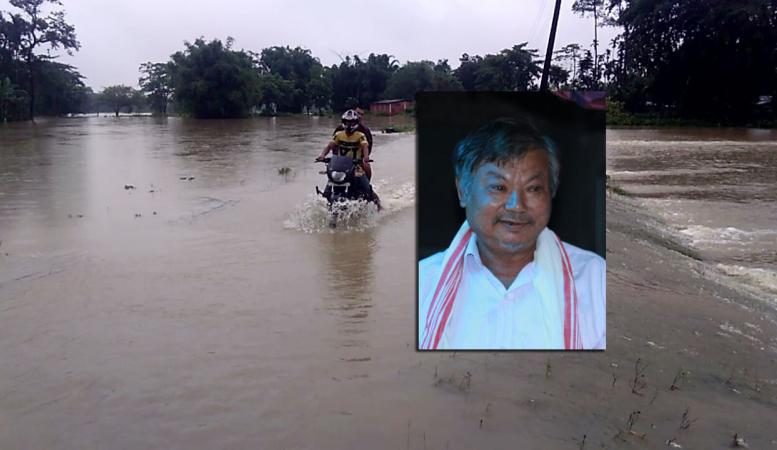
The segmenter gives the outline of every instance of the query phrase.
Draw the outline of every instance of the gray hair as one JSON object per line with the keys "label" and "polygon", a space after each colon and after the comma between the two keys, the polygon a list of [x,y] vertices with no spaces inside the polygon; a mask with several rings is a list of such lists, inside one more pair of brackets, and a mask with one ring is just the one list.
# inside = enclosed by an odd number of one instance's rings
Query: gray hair
{"label": "gray hair", "polygon": [[481,165],[488,163],[502,165],[521,158],[530,150],[539,149],[545,152],[549,161],[550,187],[551,197],[555,196],[559,182],[560,163],[556,146],[550,138],[541,134],[534,125],[525,120],[521,121],[507,118],[499,118],[485,125],[472,132],[457,144],[453,156],[453,161],[456,177],[459,181],[462,193],[467,198],[472,181],[472,176]]}

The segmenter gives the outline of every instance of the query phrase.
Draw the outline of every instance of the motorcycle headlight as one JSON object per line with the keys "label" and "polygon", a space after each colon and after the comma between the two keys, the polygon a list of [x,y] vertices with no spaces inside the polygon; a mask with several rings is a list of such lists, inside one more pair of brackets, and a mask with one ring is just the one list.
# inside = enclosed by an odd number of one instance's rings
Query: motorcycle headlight
{"label": "motorcycle headlight", "polygon": [[333,181],[337,182],[341,182],[345,179],[346,175],[346,173],[344,172],[335,171],[331,172],[331,177]]}

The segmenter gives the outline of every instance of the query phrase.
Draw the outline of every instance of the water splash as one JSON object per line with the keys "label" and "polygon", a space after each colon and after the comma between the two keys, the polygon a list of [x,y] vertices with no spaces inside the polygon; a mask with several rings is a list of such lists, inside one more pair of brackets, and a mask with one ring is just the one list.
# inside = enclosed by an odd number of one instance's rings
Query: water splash
{"label": "water splash", "polygon": [[415,205],[415,184],[412,182],[407,182],[398,186],[394,186],[383,180],[373,183],[374,190],[379,194],[383,211],[389,214]]}
{"label": "water splash", "polygon": [[358,231],[377,226],[378,213],[377,208],[374,204],[357,200],[347,200],[337,206],[337,217],[334,228],[329,226],[332,219],[332,214],[329,210],[326,200],[322,197],[311,194],[294,210],[284,222],[284,228],[298,230],[307,233],[318,233],[325,232],[331,229],[337,231]]}
{"label": "water splash", "polygon": [[744,230],[733,227],[712,228],[701,225],[691,225],[679,231],[691,239],[693,245],[704,244],[718,244],[722,243],[743,245],[751,243],[761,238],[771,240],[777,238],[777,230],[755,229],[757,230]]}
{"label": "water splash", "polygon": [[311,194],[300,204],[295,209],[284,222],[284,228],[302,231],[306,233],[318,233],[334,231],[360,231],[377,226],[383,218],[406,208],[413,206],[415,202],[415,187],[411,181],[395,187],[383,180],[373,184],[375,190],[379,195],[381,199],[382,210],[379,212],[373,203],[357,200],[348,200],[339,205],[335,228],[330,227],[332,216],[326,201],[323,197]]}
{"label": "water splash", "polygon": [[763,294],[762,297],[770,299],[773,306],[777,306],[777,302],[775,302],[775,295],[777,295],[777,271],[762,268],[748,267],[737,265],[716,264],[717,269],[747,287],[752,291],[758,294]]}

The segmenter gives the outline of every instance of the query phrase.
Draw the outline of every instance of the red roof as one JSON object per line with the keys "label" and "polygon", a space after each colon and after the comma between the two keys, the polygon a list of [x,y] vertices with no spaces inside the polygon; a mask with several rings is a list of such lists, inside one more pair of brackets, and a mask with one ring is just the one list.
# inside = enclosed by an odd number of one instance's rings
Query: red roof
{"label": "red roof", "polygon": [[391,99],[389,100],[384,100],[372,102],[371,104],[382,104],[395,103],[407,101],[408,102],[413,100],[401,99]]}

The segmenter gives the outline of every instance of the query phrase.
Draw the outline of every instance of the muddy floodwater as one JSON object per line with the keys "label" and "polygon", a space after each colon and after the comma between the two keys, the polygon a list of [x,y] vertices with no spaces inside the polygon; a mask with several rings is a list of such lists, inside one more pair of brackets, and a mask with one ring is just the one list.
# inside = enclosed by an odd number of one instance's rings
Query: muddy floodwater
{"label": "muddy floodwater", "polygon": [[747,286],[750,290],[777,307],[777,130],[759,129],[668,129],[616,129],[607,131],[608,171],[612,185],[619,186],[678,233],[684,245],[726,277]]}
{"label": "muddy floodwater", "polygon": [[[121,117],[92,117],[0,125],[0,449],[384,449],[663,448],[678,441],[686,448],[726,448],[736,433],[757,449],[777,442],[769,423],[777,412],[774,361],[777,350],[777,324],[773,311],[708,277],[708,273],[744,278],[745,284],[768,296],[775,256],[775,137],[773,132],[673,132],[638,130],[608,132],[608,173],[631,197],[608,197],[608,351],[581,353],[415,353],[415,137],[412,133],[380,134],[390,119],[368,118],[375,133],[373,181],[385,210],[362,204],[352,205],[335,230],[329,228],[325,201],[316,197],[315,186],[323,187],[322,165],[312,162],[331,136],[336,118],[289,117],[223,121]],[[663,248],[647,215],[658,218],[691,252]]]}
{"label": "muddy floodwater", "polygon": [[185,448],[240,448],[245,441],[295,447],[315,436],[336,435],[354,409],[375,403],[367,387],[393,372],[402,350],[414,345],[414,135],[379,133],[389,119],[375,120],[374,181],[386,209],[380,213],[370,206],[356,207],[354,216],[335,231],[328,229],[325,203],[315,197],[315,186],[324,187],[323,165],[312,162],[331,136],[337,120],[325,118],[287,118],[228,121],[100,117],[11,125],[0,130],[0,295],[1,414],[4,430],[0,431],[1,448],[53,448],[66,441],[66,448],[117,448],[166,447],[166,438]]}

